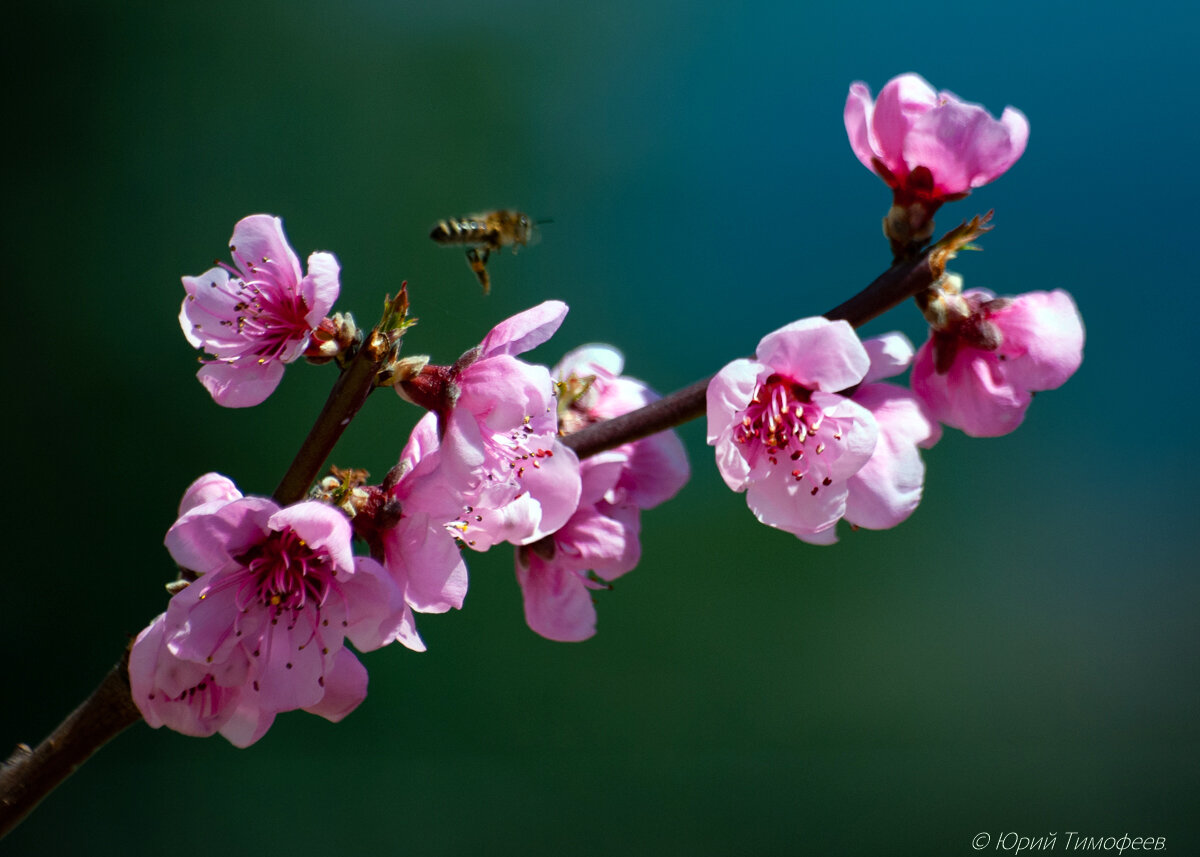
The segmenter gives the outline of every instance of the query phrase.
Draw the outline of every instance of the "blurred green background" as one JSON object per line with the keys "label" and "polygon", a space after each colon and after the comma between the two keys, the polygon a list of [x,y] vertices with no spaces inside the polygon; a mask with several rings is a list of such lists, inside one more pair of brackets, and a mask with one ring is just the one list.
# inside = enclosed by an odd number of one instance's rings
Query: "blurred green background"
{"label": "blurred green background", "polygon": [[[5,383],[10,464],[1,644],[10,656],[0,742],[38,741],[89,692],[132,636],[162,609],[172,566],[161,543],[185,485],[208,469],[230,474],[246,492],[270,493],[333,382],[333,369],[294,365],[267,404],[247,412],[218,409],[195,380],[196,357],[177,329],[180,280],[222,258],[234,221],[251,212],[279,214],[297,251],[332,250],[343,264],[341,308],[367,321],[406,278],[419,321],[407,348],[449,363],[500,319],[550,297],[573,307],[559,335],[532,356],[549,363],[582,341],[610,341],[626,351],[628,372],[668,392],[751,350],[764,332],[835,305],[886,267],[886,189],[850,154],[840,118],[848,84],[913,71],[997,113],[1012,103],[1031,119],[1030,149],[1007,177],[941,212],[940,227],[994,207],[996,230],[955,264],[968,283],[1003,293],[1063,287],[1074,293],[1089,330],[1084,367],[1063,390],[1038,396],[1021,431],[999,440],[971,440],[952,430],[928,458],[927,499],[907,525],[816,549],[760,525],[718,478],[699,423],[681,429],[696,473],[679,500],[644,515],[642,565],[599,599],[599,635],[582,645],[551,644],[525,628],[509,551],[469,556],[473,587],[462,613],[421,619],[428,654],[395,648],[366,655],[372,693],[342,725],[289,713],[251,750],[136,725],[105,748],[0,846],[11,854],[719,854],[970,854],[975,834],[1161,836],[1172,853],[1200,853],[1200,636],[1197,619],[1194,291],[1195,15],[1164,4],[895,4],[529,3],[17,3],[8,14],[6,292],[15,302]],[[460,252],[433,246],[427,230],[439,217],[510,205],[552,220],[537,247],[492,258],[493,295],[484,299]],[[394,462],[417,412],[390,395],[375,396],[333,457],[380,475]],[[917,311],[905,306],[866,329],[922,335]]]}

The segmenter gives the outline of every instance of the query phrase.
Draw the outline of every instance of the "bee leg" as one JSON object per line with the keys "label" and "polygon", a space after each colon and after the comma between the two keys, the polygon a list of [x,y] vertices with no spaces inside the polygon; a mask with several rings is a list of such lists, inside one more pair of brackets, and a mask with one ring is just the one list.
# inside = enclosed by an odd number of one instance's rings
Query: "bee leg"
{"label": "bee leg", "polygon": [[490,290],[490,278],[486,266],[490,253],[490,249],[486,247],[477,248],[473,247],[466,251],[466,255],[469,266],[475,273],[483,289],[485,296]]}

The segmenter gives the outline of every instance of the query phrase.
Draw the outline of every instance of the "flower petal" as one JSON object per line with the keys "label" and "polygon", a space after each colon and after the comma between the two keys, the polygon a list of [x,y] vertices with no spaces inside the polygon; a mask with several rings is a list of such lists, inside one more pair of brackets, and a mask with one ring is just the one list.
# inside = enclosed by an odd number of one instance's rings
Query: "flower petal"
{"label": "flower petal", "polygon": [[286,240],[281,218],[263,214],[247,216],[236,223],[230,242],[230,247],[239,268],[244,276],[251,277],[253,268],[268,267],[283,281],[295,286],[301,279],[300,261]]}
{"label": "flower petal", "polygon": [[283,376],[285,366],[281,361],[248,363],[240,362],[235,364],[220,362],[205,364],[196,375],[217,404],[232,408],[251,407],[262,403],[275,391]]}
{"label": "flower petal", "polygon": [[853,386],[862,380],[870,365],[870,359],[851,326],[845,321],[830,321],[822,317],[813,317],[795,321],[763,337],[756,351],[756,360],[770,366],[774,373],[783,375],[811,390],[837,392]]}
{"label": "flower petal", "polygon": [[516,355],[532,349],[548,340],[562,323],[568,311],[567,304],[552,299],[516,315],[500,323],[486,335],[481,345],[480,359],[501,354]]}
{"label": "flower petal", "polygon": [[852,150],[860,162],[866,167],[874,172],[875,168],[872,161],[879,154],[872,127],[872,119],[874,111],[874,103],[868,87],[863,82],[856,82],[851,85],[844,110],[844,123]]}
{"label": "flower petal", "polygon": [[325,252],[313,252],[308,259],[308,273],[300,283],[300,293],[310,309],[304,318],[309,326],[315,329],[328,314],[340,293],[340,284],[339,279],[340,267],[333,254]]}
{"label": "flower petal", "polygon": [[349,650],[343,648],[337,654],[332,667],[324,674],[324,694],[318,703],[303,708],[307,712],[318,715],[334,723],[339,722],[357,707],[365,698],[367,693],[368,675],[367,670]]}
{"label": "flower petal", "polygon": [[523,565],[519,556],[516,565],[517,578],[522,590],[525,615],[529,627],[542,636],[555,641],[575,642],[587,639],[595,634],[596,615],[590,592],[578,574],[544,562],[533,554],[528,566]]}

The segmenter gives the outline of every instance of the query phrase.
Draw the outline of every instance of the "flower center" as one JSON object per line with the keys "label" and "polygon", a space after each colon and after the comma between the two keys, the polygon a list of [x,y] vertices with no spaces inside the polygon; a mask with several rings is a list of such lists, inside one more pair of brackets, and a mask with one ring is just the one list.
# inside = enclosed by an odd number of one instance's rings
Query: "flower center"
{"label": "flower center", "polygon": [[742,454],[752,468],[762,466],[769,469],[778,466],[781,459],[792,469],[789,475],[798,482],[807,475],[814,484],[811,493],[816,494],[821,486],[831,484],[828,467],[820,459],[827,447],[827,440],[840,441],[843,435],[835,419],[827,418],[822,408],[811,401],[811,391],[789,378],[773,373],[756,391],[733,432],[734,441],[743,446]]}
{"label": "flower center", "polygon": [[316,610],[321,607],[333,586],[336,572],[327,553],[315,551],[294,531],[287,529],[279,532],[271,532],[266,540],[237,559],[247,569],[239,591],[238,605],[244,609],[255,601],[267,607],[273,617],[284,611],[300,611],[311,604]]}
{"label": "flower center", "polygon": [[289,286],[293,274],[274,260],[265,258],[258,264],[242,258],[235,250],[234,255],[246,274],[220,262],[233,276],[228,284],[229,294],[237,300],[234,309],[236,314],[233,318],[222,320],[222,324],[235,329],[237,334],[253,341],[254,346],[246,353],[261,362],[278,359],[295,339],[310,332],[310,327],[306,319],[308,308],[295,286]]}

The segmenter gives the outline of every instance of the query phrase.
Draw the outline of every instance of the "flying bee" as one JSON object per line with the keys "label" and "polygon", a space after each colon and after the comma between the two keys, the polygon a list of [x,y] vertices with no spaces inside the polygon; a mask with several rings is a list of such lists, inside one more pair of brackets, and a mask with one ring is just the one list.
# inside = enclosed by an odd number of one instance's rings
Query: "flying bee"
{"label": "flying bee", "polygon": [[491,251],[512,245],[514,254],[519,246],[524,246],[536,240],[533,221],[524,213],[513,210],[498,210],[459,218],[450,218],[439,221],[430,232],[431,239],[444,246],[467,246],[466,257],[471,270],[475,273],[486,295],[490,289],[490,278],[486,267]]}

